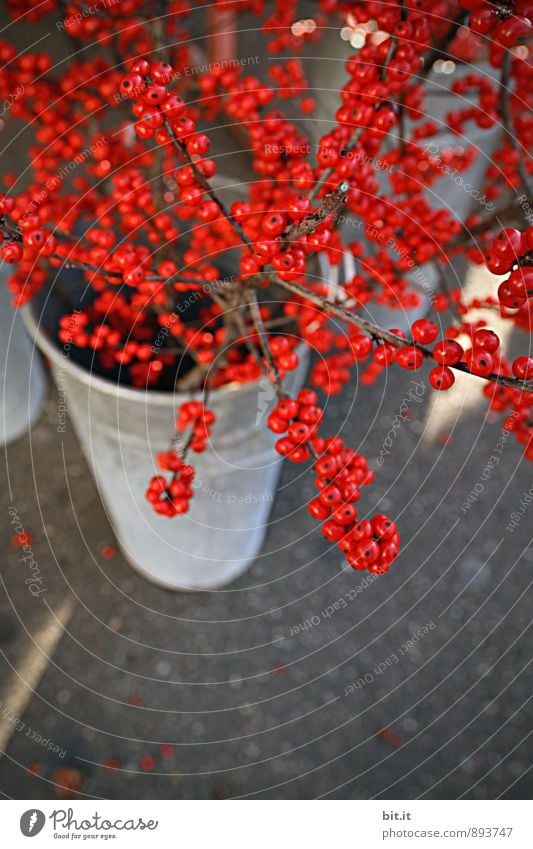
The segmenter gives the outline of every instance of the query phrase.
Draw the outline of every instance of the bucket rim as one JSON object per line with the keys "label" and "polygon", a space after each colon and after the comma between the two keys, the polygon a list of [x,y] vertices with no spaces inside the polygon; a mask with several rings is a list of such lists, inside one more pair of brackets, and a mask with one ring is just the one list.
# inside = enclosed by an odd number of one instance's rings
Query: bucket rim
{"label": "bucket rim", "polygon": [[[128,386],[94,373],[73,360],[62,352],[58,345],[45,334],[37,322],[31,304],[27,304],[19,308],[26,328],[31,337],[41,352],[56,366],[67,372],[79,381],[107,395],[119,396],[126,399],[137,400],[149,398],[156,405],[166,406],[177,398],[201,397],[201,392],[184,392],[153,390],[149,388],[140,389]],[[211,391],[213,399],[232,395],[237,392],[244,393],[257,392],[257,387],[263,377],[243,384],[234,381]],[[301,356],[306,349],[305,343],[301,342],[296,349]]]}

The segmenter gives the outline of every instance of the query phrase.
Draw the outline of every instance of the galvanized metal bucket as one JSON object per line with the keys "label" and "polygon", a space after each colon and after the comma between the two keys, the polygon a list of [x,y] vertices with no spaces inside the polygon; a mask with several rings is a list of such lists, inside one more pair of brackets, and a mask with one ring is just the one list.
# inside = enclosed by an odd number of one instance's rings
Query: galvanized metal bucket
{"label": "galvanized metal bucket", "polygon": [[10,444],[24,435],[36,421],[42,409],[46,393],[47,383],[39,353],[35,349],[20,316],[11,303],[11,297],[6,287],[6,269],[0,266],[0,444]]}
{"label": "galvanized metal bucket", "polygon": [[[282,463],[273,446],[275,438],[266,427],[267,412],[275,402],[275,393],[267,378],[242,386],[235,384],[213,391],[210,396],[210,405],[217,417],[208,449],[192,458],[197,471],[194,496],[187,514],[170,519],[155,514],[144,496],[150,476],[157,473],[154,462],[155,452],[167,450],[173,432],[177,406],[192,395],[130,388],[98,376],[74,362],[68,350],[63,350],[41,330],[31,308],[25,307],[23,312],[26,325],[42,352],[49,358],[55,380],[61,389],[84,454],[92,470],[120,547],[129,563],[148,579],[166,588],[174,590],[207,590],[222,587],[241,575],[251,564],[260,551],[267,529]],[[300,389],[308,366],[308,349],[301,346],[299,367],[287,377],[286,385],[290,392]]]}

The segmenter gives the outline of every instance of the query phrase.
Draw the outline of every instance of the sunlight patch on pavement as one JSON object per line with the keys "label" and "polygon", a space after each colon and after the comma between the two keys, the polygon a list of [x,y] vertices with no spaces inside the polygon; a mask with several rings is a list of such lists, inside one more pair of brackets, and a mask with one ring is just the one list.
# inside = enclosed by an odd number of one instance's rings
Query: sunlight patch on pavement
{"label": "sunlight patch on pavement", "polygon": [[[480,417],[484,417],[487,409],[487,400],[483,394],[484,380],[454,371],[456,382],[452,388],[444,392],[432,391],[427,410],[425,427],[423,437],[424,442],[434,442],[444,433],[450,432],[458,421],[466,414],[477,411]],[[463,289],[465,300],[485,297],[489,294],[494,294],[499,283],[503,278],[492,274],[484,267],[471,265],[467,272]],[[472,322],[482,319],[486,321],[488,328],[494,330],[500,338],[503,351],[507,350],[509,340],[514,326],[512,322],[501,318],[497,309],[475,309],[470,312],[468,317]],[[470,347],[467,335],[460,335],[457,341],[465,347]]]}
{"label": "sunlight patch on pavement", "polygon": [[2,709],[0,716],[0,757],[5,751],[10,739],[17,730],[16,725],[25,711],[40,681],[74,611],[75,599],[69,597],[55,610],[46,612],[45,620],[32,636],[30,647],[17,665],[17,673],[13,673],[8,679],[1,699]]}

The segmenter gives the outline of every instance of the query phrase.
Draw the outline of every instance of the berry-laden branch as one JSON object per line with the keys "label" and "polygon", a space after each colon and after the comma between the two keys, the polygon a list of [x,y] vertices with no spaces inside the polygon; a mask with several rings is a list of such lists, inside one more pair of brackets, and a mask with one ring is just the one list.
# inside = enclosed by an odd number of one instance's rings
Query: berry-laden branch
{"label": "berry-laden branch", "polygon": [[[420,353],[423,358],[436,359],[435,352],[418,342],[409,340],[393,332],[385,330],[339,305],[297,283],[282,280],[277,278],[275,282],[283,288],[314,304],[321,309],[349,324],[355,326],[364,331],[373,338],[388,342],[395,348],[414,349]],[[498,374],[490,373],[479,376],[507,387],[533,393],[533,380],[524,380],[517,377],[513,378]],[[440,364],[475,376],[475,372],[470,371],[466,364],[459,361],[455,362],[444,362]],[[420,358],[414,360],[420,364]]]}
{"label": "berry-laden branch", "polygon": [[281,237],[288,245],[292,242],[298,241],[302,236],[313,233],[322,222],[334,215],[339,208],[344,204],[350,186],[348,181],[343,181],[336,189],[323,198],[319,208],[316,212],[309,214],[302,220],[291,225],[286,233]]}
{"label": "berry-laden branch", "polygon": [[[184,141],[177,137],[175,130],[169,118],[157,104],[160,111],[164,118],[164,125],[174,145],[178,151],[181,157],[191,168],[198,183],[208,194],[231,225],[235,232],[244,243],[251,249],[252,245],[239,223],[234,217],[220,198],[214,191],[206,177],[198,167],[188,150]],[[164,82],[166,78],[172,79],[174,73],[172,67],[165,63],[160,63],[164,66],[160,68],[159,81]],[[153,81],[147,73],[145,78],[148,85],[153,88]],[[173,110],[175,113],[177,107]]]}
{"label": "berry-laden branch", "polygon": [[[0,43],[0,90],[19,93],[8,112],[36,129],[27,186],[22,192],[6,174],[7,194],[0,196],[0,255],[15,267],[8,287],[19,305],[50,284],[49,266],[80,269],[89,285],[88,306],[76,312],[66,303],[59,321],[58,340],[92,352],[104,374],[120,374],[133,386],[201,393],[180,403],[171,447],[158,457],[159,470],[146,494],[157,513],[171,518],[188,510],[194,472],[189,457],[206,449],[214,421],[208,390],[255,381],[266,374],[275,386],[277,400],[267,419],[280,455],[313,467],[318,493],[308,506],[327,540],[339,546],[353,567],[384,573],[399,554],[399,530],[388,516],[367,517],[357,502],[374,477],[365,457],[326,432],[320,396],[338,393],[353,380],[353,364],[361,364],[360,382],[370,384],[389,365],[412,371],[433,360],[428,382],[437,390],[450,389],[458,371],[481,377],[492,410],[502,414],[528,459],[533,460],[533,357],[505,358],[498,337],[474,311],[480,307],[495,312],[521,332],[531,332],[533,310],[533,235],[526,154],[531,142],[531,1],[516,0],[493,4],[448,0],[445,18],[435,5],[398,0],[350,3],[349,23],[367,34],[363,46],[351,52],[327,128],[315,147],[302,120],[289,116],[283,102],[311,117],[316,106],[298,52],[308,55],[335,13],[345,20],[346,2],[319,0],[313,22],[295,20],[296,4],[231,4],[236,30],[240,11],[255,17],[270,58],[267,84],[237,59],[190,71],[196,59],[190,47],[191,12],[154,17],[138,8],[133,29],[124,6],[64,22],[79,48],[76,61],[56,80],[49,57]],[[447,209],[433,208],[428,191],[446,174],[454,178],[469,169],[476,155],[472,144],[448,145],[437,134],[442,121],[429,121],[427,74],[438,57],[457,60],[449,95],[461,107],[442,115],[451,133],[467,138],[501,123],[506,137],[472,195],[494,213],[469,216],[462,226]],[[363,309],[377,303],[408,310],[416,306],[417,290],[409,272],[428,263],[446,263],[460,251],[501,278],[499,284],[475,299],[456,288],[436,294],[431,307],[439,313],[454,311],[441,333],[430,317],[415,320],[409,333],[382,328],[363,318]],[[254,177],[241,197],[227,204],[212,186],[227,149],[210,158],[211,128],[239,128]],[[347,297],[335,303],[311,273],[317,258],[331,265],[350,254],[355,265],[338,290]],[[319,352],[306,388],[289,398],[284,377],[298,366],[298,339]],[[487,60],[499,74],[476,74],[476,61]],[[17,0],[17,12],[41,13],[29,0]],[[133,129],[124,122],[122,107],[127,99],[134,117]],[[341,207],[358,226],[340,228]],[[431,157],[426,141],[436,138],[441,153]],[[105,114],[105,138],[93,118]],[[177,94],[193,92],[190,104]],[[510,197],[517,186],[527,194]],[[460,57],[471,63],[466,75]]]}

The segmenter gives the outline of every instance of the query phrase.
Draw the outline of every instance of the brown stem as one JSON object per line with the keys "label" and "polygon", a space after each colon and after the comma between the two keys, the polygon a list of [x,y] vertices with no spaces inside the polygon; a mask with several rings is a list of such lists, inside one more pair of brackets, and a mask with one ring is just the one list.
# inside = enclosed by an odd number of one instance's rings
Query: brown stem
{"label": "brown stem", "polygon": [[256,361],[260,369],[266,373],[266,369],[257,349],[251,341],[250,339],[250,335],[247,329],[240,311],[241,307],[235,307],[236,314],[234,319],[242,339],[247,349]]}
{"label": "brown stem", "polygon": [[397,43],[397,39],[393,36],[391,38],[391,43],[389,47],[388,53],[381,71],[381,79],[383,82],[386,78],[388,65],[393,57],[395,52]]}
{"label": "brown stem", "polygon": [[289,243],[296,241],[302,236],[308,234],[313,233],[320,223],[327,219],[330,215],[334,214],[339,207],[345,202],[347,193],[349,189],[349,181],[343,181],[334,191],[325,196],[318,210],[308,215],[299,222],[291,225],[283,240]]}
{"label": "brown stem", "polygon": [[197,364],[181,378],[176,382],[175,387],[177,391],[184,392],[191,391],[197,388],[209,370],[210,366],[206,364]]}
{"label": "brown stem", "polygon": [[[315,198],[325,183],[334,171],[333,167],[326,170],[315,184],[309,196],[312,201]],[[385,79],[388,66],[395,53],[397,39],[393,37],[391,43],[389,50],[381,71],[381,80]],[[359,127],[354,130],[353,136],[350,142],[346,147],[344,155],[351,151],[356,144],[359,138],[366,129],[366,127]],[[381,105],[381,101],[377,101],[374,105],[375,111],[378,111]]]}
{"label": "brown stem", "polygon": [[[433,354],[431,350],[422,345],[383,329],[360,317],[350,312],[342,306],[334,303],[307,289],[303,286],[293,281],[283,281],[277,277],[276,283],[287,290],[318,306],[321,310],[363,330],[371,336],[392,344],[396,347],[401,347],[409,345],[413,345],[423,353],[424,357],[433,359]],[[491,374],[484,379],[527,392],[533,392],[533,381],[527,381],[516,378],[511,378],[496,374]],[[450,367],[466,373],[472,374],[463,362]]]}
{"label": "brown stem", "polygon": [[494,226],[502,227],[504,225],[516,220],[520,209],[519,205],[515,201],[505,207],[496,211],[480,222],[468,228],[463,224],[463,234],[459,236],[448,244],[445,248],[450,249],[470,244],[474,236],[478,235],[490,229]]}
{"label": "brown stem", "polygon": [[529,178],[525,166],[523,158],[523,150],[519,144],[514,133],[513,123],[509,103],[510,87],[510,73],[513,57],[510,51],[506,50],[503,59],[500,80],[500,110],[504,129],[511,148],[518,153],[519,157],[517,166],[522,188],[528,199],[531,194],[529,183]]}
{"label": "brown stem", "polygon": [[450,55],[447,49],[466,20],[468,13],[466,10],[462,10],[455,19],[450,30],[439,43],[435,45],[425,58],[425,65],[420,74],[420,79],[425,79],[431,71],[435,62],[440,58],[449,59]]}
{"label": "brown stem", "polygon": [[274,363],[270,352],[267,333],[261,316],[256,293],[250,290],[246,294],[246,298],[249,305],[251,317],[256,331],[259,337],[262,351],[268,366],[269,373],[273,376],[277,395],[279,399],[283,398],[285,395],[282,382]]}
{"label": "brown stem", "polygon": [[[309,199],[312,201],[316,198],[324,185],[334,172],[335,168],[331,167],[326,169],[315,184],[309,195]],[[358,127],[355,131],[351,141],[344,150],[344,157],[351,151],[366,128],[362,127]],[[375,108],[380,104],[375,104],[374,108]]]}
{"label": "brown stem", "polygon": [[402,94],[397,102],[398,108],[398,147],[401,156],[405,152],[406,142],[406,125],[405,102],[404,94]]}
{"label": "brown stem", "polygon": [[[177,138],[170,124],[168,119],[165,114],[164,121],[164,125],[181,157],[192,169],[198,183],[217,205],[236,233],[249,249],[253,251],[253,245],[238,222],[227,208],[224,203],[218,196],[203,173],[199,169],[189,153],[184,142]],[[151,86],[153,83],[150,77],[147,77],[148,82]]]}

